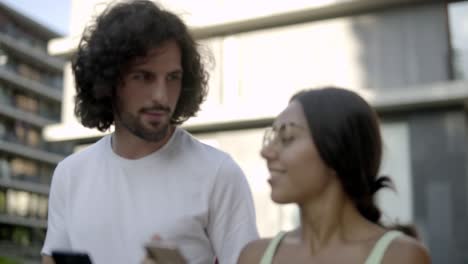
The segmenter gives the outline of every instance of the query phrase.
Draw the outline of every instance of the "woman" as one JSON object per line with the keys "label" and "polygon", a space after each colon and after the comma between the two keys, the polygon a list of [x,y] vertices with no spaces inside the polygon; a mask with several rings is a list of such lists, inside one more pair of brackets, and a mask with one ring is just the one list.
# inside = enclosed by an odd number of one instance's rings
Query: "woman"
{"label": "woman", "polygon": [[276,263],[364,263],[369,264],[384,263],[430,263],[430,258],[427,252],[419,242],[399,232],[390,230],[379,223],[381,213],[374,202],[374,195],[379,189],[392,185],[388,177],[377,177],[381,160],[382,145],[377,116],[371,107],[358,95],[348,90],[336,88],[326,88],[304,91],[293,96],[288,106],[275,120],[272,129],[266,131],[261,156],[266,160],[270,172],[271,198],[278,204],[295,203],[300,207],[301,226],[297,229],[289,232],[282,232],[274,238],[253,241],[244,248],[239,259],[239,264],[259,263],[263,264]]}

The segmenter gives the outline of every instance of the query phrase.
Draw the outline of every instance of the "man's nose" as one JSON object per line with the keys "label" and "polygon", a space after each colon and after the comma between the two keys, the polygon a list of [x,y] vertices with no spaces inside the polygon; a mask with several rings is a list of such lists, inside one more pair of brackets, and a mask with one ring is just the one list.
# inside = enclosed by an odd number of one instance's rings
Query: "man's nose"
{"label": "man's nose", "polygon": [[167,92],[167,86],[165,81],[163,80],[158,80],[153,83],[151,89],[151,99],[156,102],[160,104],[165,105],[167,104],[168,97]]}

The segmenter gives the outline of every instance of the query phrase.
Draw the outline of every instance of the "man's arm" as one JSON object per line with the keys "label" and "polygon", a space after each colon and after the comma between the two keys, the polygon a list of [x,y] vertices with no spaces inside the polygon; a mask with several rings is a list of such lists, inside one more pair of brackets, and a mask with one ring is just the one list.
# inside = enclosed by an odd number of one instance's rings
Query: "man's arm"
{"label": "man's arm", "polygon": [[59,163],[53,174],[49,198],[48,208],[47,231],[45,241],[42,250],[43,256],[48,258],[43,258],[43,262],[48,259],[52,262],[51,251],[56,248],[65,249],[71,249],[68,236],[68,231],[66,227],[66,209],[68,208],[66,204],[67,184],[66,173],[63,164]]}
{"label": "man's arm", "polygon": [[219,263],[226,264],[230,264],[237,263],[238,258],[241,251],[247,243],[258,238],[258,234],[256,224],[255,210],[250,189],[244,174],[239,166],[229,156],[221,164],[211,189],[210,201],[208,234]]}
{"label": "man's arm", "polygon": [[45,255],[43,255],[42,258],[42,264],[55,264],[54,259],[53,261],[52,257]]}

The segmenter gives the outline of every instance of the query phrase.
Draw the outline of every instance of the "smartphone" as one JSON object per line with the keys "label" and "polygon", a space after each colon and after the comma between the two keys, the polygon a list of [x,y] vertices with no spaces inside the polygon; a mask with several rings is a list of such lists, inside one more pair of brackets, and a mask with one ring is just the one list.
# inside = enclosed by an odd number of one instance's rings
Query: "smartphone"
{"label": "smartphone", "polygon": [[52,257],[55,263],[56,264],[92,264],[91,258],[90,258],[88,254],[82,252],[66,251],[52,251]]}
{"label": "smartphone", "polygon": [[187,263],[183,255],[175,245],[170,244],[166,242],[158,241],[151,241],[145,245],[145,248],[149,257],[156,261],[159,264],[185,264]]}

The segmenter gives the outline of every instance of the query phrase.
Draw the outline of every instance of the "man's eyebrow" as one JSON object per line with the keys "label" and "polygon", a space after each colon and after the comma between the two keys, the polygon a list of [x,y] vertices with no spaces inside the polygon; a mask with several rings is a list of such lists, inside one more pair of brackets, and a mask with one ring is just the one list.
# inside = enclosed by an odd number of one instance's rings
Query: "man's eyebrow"
{"label": "man's eyebrow", "polygon": [[131,68],[129,72],[134,72],[143,73],[147,73],[152,74],[152,72],[148,70],[141,68],[133,68],[132,70]]}
{"label": "man's eyebrow", "polygon": [[181,69],[176,69],[174,70],[169,72],[169,74],[183,74],[183,70]]}

